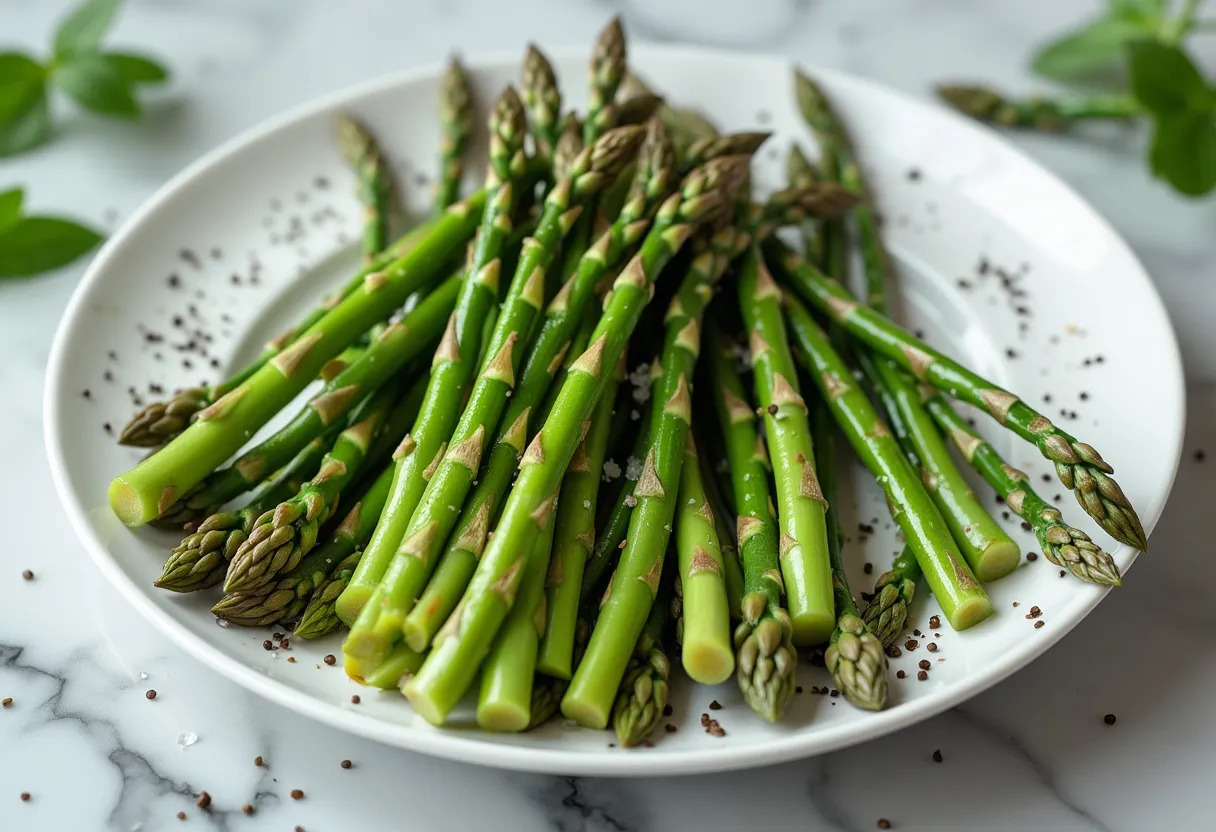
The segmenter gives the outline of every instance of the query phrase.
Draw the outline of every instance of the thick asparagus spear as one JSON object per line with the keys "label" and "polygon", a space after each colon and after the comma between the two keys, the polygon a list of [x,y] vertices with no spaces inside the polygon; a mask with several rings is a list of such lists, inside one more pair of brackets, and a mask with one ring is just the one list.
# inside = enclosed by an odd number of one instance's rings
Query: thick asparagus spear
{"label": "thick asparagus spear", "polygon": [[780,560],[795,644],[814,644],[826,641],[834,626],[831,573],[824,520],[826,505],[817,480],[807,406],[798,389],[798,382],[781,312],[781,294],[755,246],[745,256],[739,273],[738,298],[746,327],[751,334],[751,357],[756,398],[765,423],[765,436],[771,446],[780,531]]}
{"label": "thick asparagus spear", "polygon": [[1148,546],[1138,516],[1112,476],[1113,470],[1095,449],[1052,424],[1049,419],[1012,394],[933,349],[879,313],[859,303],[839,284],[775,241],[770,241],[772,258],[790,284],[806,300],[838,323],[848,334],[872,350],[895,361],[916,378],[989,413],[998,422],[1038,448],[1041,454],[1055,464],[1056,474],[1065,487],[1073,491],[1081,507],[1114,538],[1142,551]]}
{"label": "thick asparagus spear", "polygon": [[[570,345],[600,286],[646,230],[650,214],[670,190],[675,161],[666,132],[660,125],[650,124],[641,151],[632,194],[616,220],[583,257],[573,277],[550,302],[539,333],[525,363],[488,460],[479,474],[479,481],[437,564],[432,580],[405,622],[406,641],[415,649],[424,649],[454,608],[473,573],[489,532],[502,508],[504,498],[534,427],[542,422],[538,415],[546,393],[564,360],[582,353]],[[658,219],[660,234],[675,217]]]}
{"label": "thick asparagus spear", "polygon": [[731,643],[730,613],[726,588],[724,556],[719,541],[713,510],[710,506],[702,479],[700,462],[693,437],[688,433],[679,482],[675,528],[678,576],[682,597],[681,663],[689,677],[702,684],[717,684],[729,678],[736,667]]}
{"label": "thick asparagus spear", "polygon": [[341,113],[336,119],[339,150],[356,174],[358,198],[364,209],[364,221],[362,241],[365,262],[372,263],[388,243],[388,225],[391,191],[391,175],[378,144],[368,129],[353,117]]}
{"label": "thick asparagus spear", "polygon": [[524,113],[516,93],[507,86],[489,118],[490,156],[487,173],[487,189],[492,195],[486,206],[463,286],[447,329],[435,354],[428,388],[416,425],[395,453],[394,481],[389,500],[364,555],[337,604],[340,617],[351,623],[374,591],[405,538],[405,532],[430,475],[440,463],[460,413],[459,405],[476,370],[486,322],[496,309],[503,252],[511,227],[510,216],[523,165]]}
{"label": "thick asparagus spear", "polygon": [[1049,561],[1068,570],[1082,580],[1109,586],[1121,586],[1119,570],[1112,558],[1098,546],[1083,532],[1065,523],[1061,513],[1035,493],[1026,474],[1008,465],[988,442],[982,439],[958,414],[940,394],[933,394],[926,402],[929,412],[954,443],[961,453],[1002,497],[1011,510],[1030,523]]}
{"label": "thick asparagus spear", "polygon": [[700,347],[700,320],[729,256],[720,252],[735,245],[736,230],[730,225],[718,234],[720,244],[706,247],[694,258],[667,310],[660,376],[651,391],[651,441],[633,496],[637,503],[630,517],[628,537],[603,602],[585,654],[562,701],[563,715],[587,727],[605,728],[632,649],[643,628],[656,595],[675,512],[686,440],[691,422],[690,384]]}
{"label": "thick asparagus spear", "polygon": [[816,461],[824,496],[827,501],[828,546],[831,557],[837,622],[824,655],[825,665],[837,687],[854,706],[869,710],[882,710],[887,699],[887,660],[881,640],[870,631],[862,618],[848,584],[843,558],[843,534],[836,511],[831,507],[835,497],[835,426],[826,405],[818,402],[812,415],[812,424],[815,435]]}
{"label": "thick asparagus spear", "polygon": [[440,175],[436,190],[436,211],[441,212],[459,199],[459,192],[464,170],[464,157],[473,129],[473,103],[468,78],[458,57],[452,55],[440,85],[440,117],[443,133],[440,154]]}
{"label": "thick asparagus spear", "polygon": [[831,346],[829,340],[796,298],[786,295],[786,310],[793,337],[809,367],[811,376],[855,451],[886,493],[893,517],[899,525],[947,619],[956,630],[967,629],[991,615],[992,607],[987,595],[969,570],[944,521],[889,430],[856,383],[848,367]]}
{"label": "thick asparagus spear", "polygon": [[439,286],[398,322],[385,329],[356,361],[342,369],[280,430],[242,454],[227,467],[212,472],[181,498],[156,522],[158,526],[179,527],[211,514],[220,506],[251,488],[270,471],[282,465],[310,441],[334,424],[338,424],[361,399],[399,373],[412,360],[437,342],[459,291],[460,279],[455,276]]}
{"label": "thick asparagus spear", "polygon": [[890,570],[882,574],[875,583],[873,596],[863,612],[863,618],[869,630],[881,640],[884,647],[890,647],[904,632],[910,605],[915,594],[916,582],[923,574],[911,548],[905,547],[894,559]]}
{"label": "thick asparagus spear", "polygon": [[606,130],[614,126],[617,114],[616,108],[612,105],[626,70],[626,40],[619,15],[599,33],[595,42],[589,68],[589,94],[583,122],[583,142],[590,145]]}
{"label": "thick asparagus spear", "polygon": [[373,668],[402,633],[402,625],[435,566],[436,557],[460,515],[451,508],[462,506],[479,468],[487,432],[496,430],[513,386],[535,317],[544,302],[544,277],[560,243],[584,205],[632,158],[642,138],[642,129],[634,127],[611,131],[581,154],[567,175],[549,192],[535,238],[525,246],[489,345],[486,362],[451,438],[450,450],[433,474],[407,526],[400,545],[371,601],[364,608],[343,648],[348,661],[361,676],[358,667]]}
{"label": "thick asparagus spear", "polygon": [[668,701],[670,665],[663,643],[663,634],[667,617],[666,593],[660,593],[650,610],[645,625],[634,649],[612,708],[612,724],[621,746],[627,748],[641,744],[653,731],[661,720]]}
{"label": "thick asparagus spear", "polygon": [[368,686],[386,690],[398,688],[413,673],[418,669],[425,657],[424,655],[411,650],[403,644],[399,644],[394,649],[374,672],[366,678],[365,682]]}
{"label": "thick asparagus spear", "polygon": [[678,192],[664,203],[640,251],[616,279],[605,310],[593,336],[593,343],[571,367],[549,415],[524,454],[519,475],[506,500],[496,532],[487,545],[472,581],[424,664],[404,690],[416,710],[432,723],[441,724],[467,688],[514,600],[528,546],[548,520],[564,472],[581,437],[583,421],[590,416],[648,300],[653,280],[682,246],[697,224],[715,220],[724,207],[723,191],[738,182],[746,162],[724,158],[689,175]]}
{"label": "thick asparagus spear", "polygon": [[1091,93],[1084,95],[1068,95],[1051,98],[1036,96],[1024,98],[1011,98],[986,85],[939,85],[935,93],[950,107],[977,120],[1003,127],[1025,128],[1046,132],[1060,132],[1079,122],[1089,120],[1122,120],[1132,118],[1142,113],[1143,109],[1132,95]]}

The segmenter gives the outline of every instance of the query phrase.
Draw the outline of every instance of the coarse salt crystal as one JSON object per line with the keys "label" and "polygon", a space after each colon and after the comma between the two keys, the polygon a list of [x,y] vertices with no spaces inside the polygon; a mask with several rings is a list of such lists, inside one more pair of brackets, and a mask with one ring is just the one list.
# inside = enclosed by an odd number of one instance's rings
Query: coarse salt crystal
{"label": "coarse salt crystal", "polygon": [[199,738],[196,732],[191,731],[178,734],[177,743],[183,751],[197,742]]}

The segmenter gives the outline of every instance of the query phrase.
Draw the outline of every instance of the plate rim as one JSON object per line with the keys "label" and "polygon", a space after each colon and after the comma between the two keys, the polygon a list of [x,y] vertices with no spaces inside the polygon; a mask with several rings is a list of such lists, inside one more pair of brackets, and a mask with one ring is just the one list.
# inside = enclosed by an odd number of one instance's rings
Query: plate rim
{"label": "plate rim", "polygon": [[[339,729],[389,745],[450,760],[525,772],[595,776],[687,775],[745,769],[810,757],[865,742],[926,720],[981,693],[1042,656],[1090,614],[1110,589],[1093,586],[1078,588],[1090,594],[1072,609],[1072,617],[1053,626],[1049,633],[1002,653],[993,665],[944,689],[941,693],[869,715],[865,722],[829,727],[811,735],[790,734],[746,750],[727,746],[650,755],[576,752],[487,742],[477,736],[419,725],[393,724],[325,701],[264,674],[193,635],[175,616],[155,605],[121,567],[90,526],[87,511],[72,491],[57,427],[63,403],[58,390],[71,326],[81,313],[85,297],[129,234],[182,190],[219,163],[255,143],[298,122],[351,101],[439,75],[441,64],[427,64],[360,82],[296,105],[243,131],[209,151],[164,183],[133,212],[104,244],[76,286],[57,327],[48,362],[43,394],[43,435],[56,492],[75,533],[107,580],[151,623],[194,658],[244,688],[283,707]],[[853,74],[783,57],[701,46],[640,44],[631,48],[643,63],[648,56],[681,62],[728,61],[770,65],[777,69],[799,66],[835,82],[897,99],[905,106],[954,121],[957,128],[973,132],[1072,197],[1132,263],[1149,290],[1168,337],[1179,418],[1174,426],[1174,457],[1160,509],[1143,523],[1150,534],[1160,517],[1176,479],[1185,437],[1186,391],[1181,352],[1174,327],[1155,284],[1134,251],[1111,224],[1064,180],[994,131],[895,88]],[[517,64],[517,54],[495,50],[464,60],[472,70]],[[564,46],[549,51],[556,59],[585,58],[585,47]]]}

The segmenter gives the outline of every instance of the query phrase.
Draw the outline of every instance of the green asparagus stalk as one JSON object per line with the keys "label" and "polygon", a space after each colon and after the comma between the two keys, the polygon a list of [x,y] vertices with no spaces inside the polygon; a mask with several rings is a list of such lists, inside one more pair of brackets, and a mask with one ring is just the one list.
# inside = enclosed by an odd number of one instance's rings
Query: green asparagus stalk
{"label": "green asparagus stalk", "polygon": [[534,45],[530,44],[526,50],[521,72],[521,95],[528,112],[530,129],[535,145],[535,154],[548,164],[552,163],[560,130],[561,96],[555,73],[547,57]]}
{"label": "green asparagus stalk", "polygon": [[663,635],[668,605],[661,594],[652,605],[627,667],[612,709],[612,724],[621,746],[625,748],[637,746],[647,739],[661,720],[668,701],[670,664],[663,645]]}
{"label": "green asparagus stalk", "polygon": [[779,266],[786,279],[801,296],[839,324],[851,336],[879,354],[889,357],[919,380],[987,412],[1001,424],[1038,448],[1041,454],[1055,464],[1057,477],[1073,492],[1082,508],[1106,531],[1121,542],[1143,551],[1147,546],[1141,522],[1120,487],[1110,475],[1114,472],[1093,447],[1077,440],[1019,398],[940,353],[877,312],[856,302],[844,287],[772,240],[773,262]]}
{"label": "green asparagus stalk", "polygon": [[940,99],[954,109],[976,120],[1003,127],[1022,128],[1045,132],[1060,132],[1082,121],[1103,120],[1126,120],[1141,114],[1143,109],[1133,96],[1126,94],[1111,94],[1091,93],[1083,95],[1067,95],[1050,98],[1039,96],[1012,98],[986,85],[938,85],[936,92]]}
{"label": "green asparagus stalk", "polygon": [[738,298],[746,327],[751,334],[751,357],[756,397],[764,418],[765,434],[773,450],[770,458],[774,469],[780,531],[780,560],[795,644],[812,644],[826,642],[834,624],[831,571],[827,547],[824,514],[827,507],[817,480],[807,407],[798,389],[798,381],[781,314],[782,295],[755,247],[745,255],[739,274]]}
{"label": "green asparagus stalk", "polygon": [[730,621],[736,623],[742,619],[742,605],[745,594],[745,580],[737,549],[735,534],[726,518],[736,516],[720,493],[712,473],[708,467],[708,459],[701,457],[701,477],[714,520],[715,528],[723,561],[725,589],[728,603],[728,612]]}
{"label": "green asparagus stalk", "polygon": [[440,174],[435,198],[437,211],[441,212],[459,199],[459,192],[464,170],[464,157],[473,129],[473,104],[471,91],[466,73],[458,57],[452,55],[440,85],[440,114],[443,136],[440,152]]}
{"label": "green asparagus stalk", "polygon": [[771,135],[771,133],[762,131],[746,131],[707,137],[693,142],[688,148],[682,160],[681,168],[686,171],[697,167],[714,158],[739,155],[752,156]]}
{"label": "green asparagus stalk", "polygon": [[620,18],[616,16],[600,32],[596,39],[589,67],[589,94],[583,122],[583,142],[590,145],[605,131],[615,126],[617,111],[612,105],[626,70],[626,42]]}
{"label": "green asparagus stalk", "polygon": [[364,222],[362,242],[365,262],[372,263],[388,243],[388,225],[391,191],[391,175],[378,144],[368,129],[353,117],[341,113],[336,119],[339,149],[355,173],[357,182],[357,194],[364,211]]}
{"label": "green asparagus stalk", "polygon": [[993,612],[987,595],[967,566],[940,514],[888,428],[882,421],[825,335],[798,300],[787,294],[786,311],[792,334],[810,369],[810,374],[855,451],[883,488],[894,519],[899,525],[948,621],[957,630],[966,629],[980,622]]}
{"label": "green asparagus stalk", "polygon": [[605,728],[633,646],[640,635],[656,595],[674,517],[691,415],[689,379],[693,377],[700,346],[700,319],[728,258],[721,250],[734,245],[735,228],[729,226],[716,236],[714,247],[708,246],[694,258],[667,310],[660,376],[651,393],[651,442],[633,496],[637,503],[630,518],[628,535],[615,574],[611,580],[585,654],[563,699],[562,714],[588,727]]}
{"label": "green asparagus stalk", "polygon": [[642,138],[641,128],[623,128],[610,132],[580,155],[570,172],[549,193],[536,235],[521,257],[487,352],[488,358],[452,436],[450,450],[431,477],[380,586],[354,626],[344,646],[348,664],[373,668],[402,633],[402,625],[435,566],[436,556],[459,517],[451,506],[462,506],[480,466],[487,431],[496,431],[514,384],[524,348],[515,346],[522,339],[525,345],[535,317],[544,302],[543,279],[561,241],[588,200],[633,156]]}
{"label": "green asparagus stalk", "polygon": [[1118,568],[1112,558],[1098,546],[1083,532],[1065,523],[1061,513],[1035,493],[1026,474],[1006,463],[989,443],[982,439],[938,393],[927,398],[926,406],[943,431],[947,433],[960,452],[1000,495],[1008,507],[1032,526],[1047,559],[1052,563],[1067,569],[1081,580],[1108,586],[1121,586],[1121,580]]}
{"label": "green asparagus stalk", "polygon": [[888,692],[887,679],[887,660],[881,640],[870,631],[862,618],[849,586],[843,559],[843,535],[837,514],[832,505],[835,499],[835,428],[826,405],[818,403],[812,415],[812,427],[815,435],[816,459],[822,491],[827,502],[828,547],[831,557],[837,622],[824,655],[826,667],[838,688],[853,706],[868,710],[881,710],[886,704]]}
{"label": "green asparagus stalk", "polygon": [[863,612],[863,618],[868,629],[879,638],[885,648],[895,643],[905,630],[910,606],[915,593],[916,582],[923,574],[914,554],[909,547],[905,547],[893,560],[891,569],[881,575],[875,583],[873,596]]}
{"label": "green asparagus stalk", "polygon": [[582,435],[582,423],[590,416],[647,303],[653,281],[700,222],[712,222],[724,208],[723,191],[739,182],[744,164],[736,158],[717,161],[689,175],[678,192],[664,203],[638,254],[614,281],[612,292],[590,346],[571,367],[549,415],[522,457],[520,473],[506,500],[495,534],[488,544],[466,592],[417,675],[405,686],[406,695],[419,713],[434,724],[442,723],[470,684],[515,598],[528,546],[549,518],[562,476]]}
{"label": "green asparagus stalk", "polygon": [[368,686],[385,690],[390,690],[398,688],[421,666],[425,656],[410,649],[403,644],[398,644],[381,665],[374,670],[364,681]]}
{"label": "green asparagus stalk", "polygon": [[[819,173],[798,145],[793,143],[788,151],[786,169],[787,181],[794,186],[804,186],[813,184],[819,180]],[[825,264],[827,245],[825,238],[826,222],[815,225],[805,223],[802,230],[807,258],[813,262],[821,264],[828,273],[832,273]]]}
{"label": "green asparagus stalk", "polygon": [[731,639],[730,614],[726,587],[724,556],[720,546],[714,514],[707,498],[696,446],[692,436],[687,435],[680,477],[675,522],[676,547],[683,608],[681,648],[681,662],[690,679],[703,684],[717,684],[729,678],[735,668]]}
{"label": "green asparagus stalk", "polygon": [[531,545],[513,606],[508,613],[481,670],[481,684],[476,713],[477,724],[484,729],[499,732],[521,732],[531,723],[531,708],[539,641],[545,625],[545,577],[551,557],[555,526],[555,521],[551,518]]}
{"label": "green asparagus stalk", "polygon": [[487,189],[492,195],[487,204],[457,304],[434,358],[427,392],[416,425],[394,454],[395,468],[393,485],[386,507],[352,578],[338,600],[338,615],[352,624],[394,559],[429,478],[441,461],[461,410],[459,406],[476,371],[485,325],[496,309],[503,252],[511,227],[510,216],[523,165],[524,110],[512,88],[508,87],[499,99],[489,119],[490,157],[487,173]]}
{"label": "green asparagus stalk", "polygon": [[257,519],[251,532],[232,557],[224,582],[224,591],[231,594],[252,595],[269,586],[280,574],[291,571],[314,546],[321,527],[336,509],[339,497],[363,463],[372,440],[385,422],[401,390],[402,384],[389,384],[374,393],[351,415],[352,424],[339,434],[316,475],[293,496],[265,512]]}
{"label": "green asparagus stalk", "polygon": [[310,441],[330,426],[339,423],[362,398],[401,372],[408,362],[436,343],[457,296],[460,278],[450,278],[427,296],[401,320],[384,330],[359,358],[336,374],[282,429],[242,454],[228,466],[211,473],[187,494],[182,496],[157,522],[157,526],[178,527],[210,514],[220,506],[248,490],[270,471],[282,465]]}
{"label": "green asparagus stalk", "polygon": [[563,480],[559,498],[549,570],[545,580],[545,623],[536,663],[538,672],[567,680],[572,675],[576,628],[584,567],[595,542],[595,519],[601,472],[606,454],[617,388],[625,376],[623,359],[614,373],[612,382],[602,396],[592,416],[589,430],[577,448]]}
{"label": "green asparagus stalk", "polygon": [[486,463],[479,474],[479,480],[437,564],[430,583],[405,621],[406,640],[415,650],[424,650],[455,607],[473,574],[491,528],[495,522],[533,429],[543,421],[539,416],[543,400],[564,360],[582,354],[570,344],[596,295],[598,289],[645,231],[654,209],[669,191],[675,160],[665,131],[659,126],[649,124],[641,152],[632,195],[613,224],[584,255],[575,274],[550,302],[513,394]]}

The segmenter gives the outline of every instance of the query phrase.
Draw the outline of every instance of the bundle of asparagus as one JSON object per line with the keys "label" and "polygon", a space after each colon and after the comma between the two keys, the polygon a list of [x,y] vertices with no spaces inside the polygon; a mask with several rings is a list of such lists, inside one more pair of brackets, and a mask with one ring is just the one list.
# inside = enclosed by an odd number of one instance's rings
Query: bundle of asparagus
{"label": "bundle of asparagus", "polygon": [[[349,627],[341,645],[345,670],[356,682],[401,691],[422,717],[442,725],[480,674],[476,721],[489,731],[525,731],[558,713],[592,728],[613,725],[623,746],[644,742],[662,716],[675,657],[691,680],[712,686],[735,676],[746,702],[765,720],[778,721],[794,691],[799,647],[822,645],[836,687],[858,708],[882,709],[887,697],[885,646],[900,636],[921,577],[956,630],[970,628],[994,612],[982,584],[1010,573],[1019,549],[969,490],[947,447],[951,442],[1038,535],[1046,557],[1085,581],[1118,586],[1118,567],[1085,533],[1071,526],[952,409],[947,396],[975,405],[1040,450],[1084,508],[1114,539],[1144,549],[1144,530],[1101,456],[1015,397],[905,332],[886,315],[887,260],[876,215],[844,127],[811,79],[797,75],[798,103],[822,150],[817,166],[794,148],[788,187],[755,202],[747,185],[750,156],[769,136],[759,133],[718,134],[704,117],[668,106],[627,73],[624,33],[615,21],[600,34],[591,60],[587,111],[563,115],[556,73],[536,46],[524,57],[521,95],[508,86],[490,110],[488,164],[483,189],[459,199],[473,101],[463,68],[453,61],[441,85],[442,148],[435,216],[389,243],[391,177],[374,137],[352,117],[340,119],[339,138],[365,208],[364,269],[253,363],[217,385],[182,392],[137,414],[119,441],[158,449],[110,485],[112,510],[132,528],[149,523],[186,532],[157,585],[178,593],[223,586],[214,614],[240,625],[294,624],[296,636],[312,639]],[[907,544],[861,611],[846,581],[847,552],[834,502],[836,432],[841,432],[883,489]],[[315,379],[316,393],[276,433],[224,463]],[[850,231],[855,229],[865,270],[865,306],[847,291]],[[772,236],[790,226],[806,231],[806,257]],[[867,380],[886,414],[880,416],[858,379]],[[630,456],[624,479],[615,458]]]}

